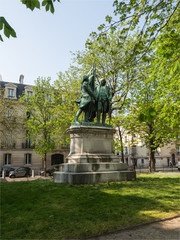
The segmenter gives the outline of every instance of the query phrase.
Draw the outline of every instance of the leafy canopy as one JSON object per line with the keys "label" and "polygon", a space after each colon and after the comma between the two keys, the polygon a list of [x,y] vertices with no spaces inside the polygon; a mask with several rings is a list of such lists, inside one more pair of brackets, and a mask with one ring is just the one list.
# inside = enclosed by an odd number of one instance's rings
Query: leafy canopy
{"label": "leafy canopy", "polygon": [[[55,13],[54,2],[60,2],[60,0],[42,0],[44,1],[36,0],[20,0],[22,4],[23,4],[29,9],[33,11],[35,9],[40,9],[40,6],[44,7],[46,11],[50,11],[51,13]],[[4,34],[8,39],[10,36],[16,38],[16,34],[15,30],[14,30],[3,16],[0,16],[0,30],[4,30]],[[1,34],[0,35],[0,41],[3,41]]]}

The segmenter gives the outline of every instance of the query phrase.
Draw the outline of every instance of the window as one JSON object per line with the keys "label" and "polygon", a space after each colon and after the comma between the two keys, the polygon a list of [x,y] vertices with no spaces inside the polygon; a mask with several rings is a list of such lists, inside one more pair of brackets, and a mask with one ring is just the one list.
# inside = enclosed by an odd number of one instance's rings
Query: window
{"label": "window", "polygon": [[156,149],[154,153],[155,156],[159,156],[159,153],[157,149]]}
{"label": "window", "polygon": [[31,148],[32,141],[31,141],[28,130],[26,132],[26,148]]}
{"label": "window", "polygon": [[176,154],[179,155],[180,155],[180,145],[177,145],[176,148]]}
{"label": "window", "polygon": [[27,94],[30,98],[33,94],[33,92],[31,91],[27,91]]}
{"label": "window", "polygon": [[141,164],[144,164],[144,159],[141,159]]}
{"label": "window", "polygon": [[5,154],[4,155],[4,165],[10,165],[11,163],[11,154],[7,153]]}
{"label": "window", "polygon": [[31,100],[30,99],[33,94],[33,92],[31,91],[27,91],[27,100]]}
{"label": "window", "polygon": [[135,144],[132,148],[132,155],[136,155],[137,151],[136,152],[136,147]]}
{"label": "window", "polygon": [[6,132],[5,145],[7,148],[11,148],[15,147],[13,141],[13,135],[11,130],[10,130]]}
{"label": "window", "polygon": [[26,115],[27,119],[32,118],[32,116],[31,112],[27,111],[29,112],[26,112]]}
{"label": "window", "polygon": [[126,147],[124,147],[124,154],[128,154],[128,148]]}
{"label": "window", "polygon": [[12,120],[13,112],[14,111],[9,109],[6,113],[6,118],[9,118],[7,119]]}
{"label": "window", "polygon": [[8,89],[8,98],[10,99],[14,98],[14,89]]}
{"label": "window", "polygon": [[27,153],[26,155],[25,153],[25,164],[30,165],[31,163],[32,158],[32,154]]}
{"label": "window", "polygon": [[50,102],[51,102],[51,95],[47,94],[46,97],[47,101]]}

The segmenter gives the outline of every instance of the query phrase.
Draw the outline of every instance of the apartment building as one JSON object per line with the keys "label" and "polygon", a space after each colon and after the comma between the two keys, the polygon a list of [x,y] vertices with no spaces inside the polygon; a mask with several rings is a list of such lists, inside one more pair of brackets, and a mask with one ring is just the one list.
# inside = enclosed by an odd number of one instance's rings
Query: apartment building
{"label": "apartment building", "polygon": [[[20,125],[10,130],[5,131],[3,134],[0,135],[0,167],[5,166],[10,166],[16,168],[22,166],[27,166],[34,170],[36,174],[43,169],[43,164],[41,158],[34,150],[34,146],[33,146],[30,138],[27,138],[27,131],[24,126],[23,121],[20,120],[17,125]],[[24,77],[22,74],[19,79],[19,83],[15,83],[5,82],[0,77],[0,89],[3,90],[3,98],[13,101],[13,104],[17,103],[20,98],[24,93],[29,96],[33,93],[31,85],[24,84]],[[47,168],[57,164],[65,162],[66,157],[70,151],[68,147],[64,147],[58,145],[53,152],[47,154]],[[27,114],[22,104],[17,104],[17,111],[20,116],[24,116],[24,120],[26,118],[25,114]],[[12,116],[12,110],[7,108],[5,116],[9,120]],[[4,133],[6,135],[6,138],[3,137]],[[0,125],[1,131],[3,126]],[[0,116],[1,118],[4,116]]]}
{"label": "apartment building", "polygon": [[[138,167],[148,167],[149,161],[148,163],[149,154],[148,150],[144,144],[144,142],[139,139],[137,135],[128,133],[129,132],[124,131],[122,138],[123,141],[124,155],[125,162],[130,166],[134,165]],[[180,138],[178,141],[170,143],[162,147],[157,149],[155,153],[156,167],[166,167],[170,166],[170,161],[174,167],[179,160],[180,162]],[[120,152],[118,154],[121,156]],[[118,139],[118,135],[117,133],[117,137]]]}

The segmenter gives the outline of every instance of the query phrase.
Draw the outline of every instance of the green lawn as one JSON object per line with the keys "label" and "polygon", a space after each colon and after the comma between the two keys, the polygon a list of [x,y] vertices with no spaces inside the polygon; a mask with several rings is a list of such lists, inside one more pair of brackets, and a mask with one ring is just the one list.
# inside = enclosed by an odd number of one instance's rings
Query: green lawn
{"label": "green lawn", "polygon": [[51,180],[40,180],[24,182],[9,182],[1,183],[1,239],[60,239],[83,238],[107,232],[107,231],[130,226],[172,216],[178,215],[180,212],[179,205],[180,207],[180,174],[137,174],[137,181],[101,184],[85,185],[80,185],[74,186],[70,185],[56,184]]}

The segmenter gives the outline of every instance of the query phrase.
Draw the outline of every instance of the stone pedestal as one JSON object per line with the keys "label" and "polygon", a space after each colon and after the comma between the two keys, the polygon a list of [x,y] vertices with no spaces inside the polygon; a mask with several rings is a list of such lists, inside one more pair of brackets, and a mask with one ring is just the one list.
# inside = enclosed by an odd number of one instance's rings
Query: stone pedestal
{"label": "stone pedestal", "polygon": [[114,128],[109,127],[95,126],[73,126],[68,130],[70,134],[71,141],[70,146],[70,152],[67,158],[67,163],[61,165],[60,172],[54,172],[54,182],[59,183],[82,184],[88,184],[102,182],[109,182],[135,179],[136,173],[127,170],[127,164],[121,163],[119,161],[119,156],[113,154],[113,136],[115,132]]}

